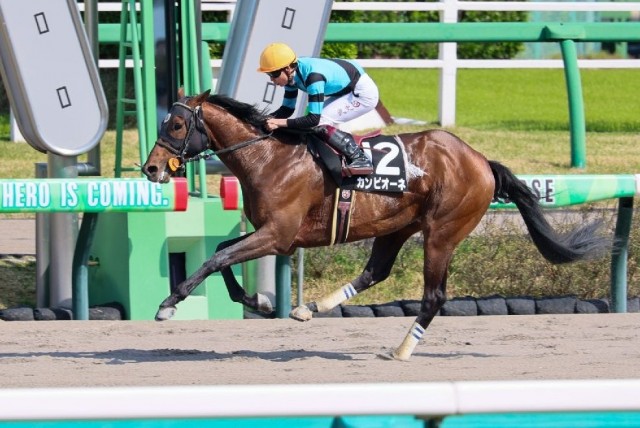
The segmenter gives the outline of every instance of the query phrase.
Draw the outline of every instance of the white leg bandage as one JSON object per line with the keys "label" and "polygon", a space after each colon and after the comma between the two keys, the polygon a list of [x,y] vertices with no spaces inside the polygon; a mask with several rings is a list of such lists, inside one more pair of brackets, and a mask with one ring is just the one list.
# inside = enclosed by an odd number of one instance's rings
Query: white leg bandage
{"label": "white leg bandage", "polygon": [[425,331],[423,327],[416,322],[414,322],[409,331],[407,335],[401,344],[393,353],[393,357],[398,360],[407,361],[412,354],[415,348],[421,339]]}
{"label": "white leg bandage", "polygon": [[325,312],[330,310],[337,306],[343,302],[355,296],[357,292],[350,282],[332,293],[316,302],[318,312]]}

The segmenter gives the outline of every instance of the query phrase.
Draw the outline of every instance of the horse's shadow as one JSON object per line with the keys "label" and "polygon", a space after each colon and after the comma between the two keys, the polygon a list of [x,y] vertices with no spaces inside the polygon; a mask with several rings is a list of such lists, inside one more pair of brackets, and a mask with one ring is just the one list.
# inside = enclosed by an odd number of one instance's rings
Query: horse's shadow
{"label": "horse's shadow", "polygon": [[193,349],[184,349],[164,348],[162,349],[119,349],[97,352],[70,352],[66,351],[44,352],[0,353],[0,361],[7,358],[30,358],[47,357],[59,359],[83,359],[81,358],[104,360],[106,364],[114,365],[170,361],[183,361],[187,362],[208,361],[220,361],[238,359],[257,359],[275,362],[287,362],[312,358],[319,358],[333,360],[357,360],[353,353],[347,354],[336,352],[328,352],[310,351],[299,349],[279,351],[266,351],[262,352],[246,350],[241,350],[223,353],[212,351],[205,351]]}
{"label": "horse's shadow", "polygon": [[[297,349],[278,351],[260,351],[240,350],[224,353],[191,349],[161,348],[163,349],[119,349],[97,352],[72,352],[66,351],[44,352],[0,353],[0,361],[9,358],[28,358],[47,357],[59,359],[94,359],[103,360],[108,365],[116,365],[170,361],[174,362],[223,361],[236,359],[261,360],[275,362],[288,362],[313,358],[319,358],[328,360],[347,361],[369,360],[376,355],[370,352],[353,352],[347,353],[319,351],[310,351],[302,349]],[[415,356],[421,356],[433,359],[457,359],[465,357],[476,357],[484,358],[492,356],[488,354],[476,353],[464,353],[457,352],[444,354],[428,353],[416,353]]]}

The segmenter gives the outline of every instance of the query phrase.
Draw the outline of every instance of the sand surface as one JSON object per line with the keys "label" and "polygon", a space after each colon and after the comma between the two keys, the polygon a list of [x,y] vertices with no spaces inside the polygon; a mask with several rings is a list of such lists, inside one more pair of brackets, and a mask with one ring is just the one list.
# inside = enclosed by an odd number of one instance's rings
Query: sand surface
{"label": "sand surface", "polygon": [[321,318],[305,323],[288,320],[169,321],[161,323],[150,321],[69,321],[0,322],[0,371],[2,388],[27,387],[197,385],[362,382],[414,382],[476,380],[597,379],[640,378],[640,313],[628,314],[442,317],[435,319],[409,362],[386,361],[377,356],[381,353],[389,353],[402,341],[414,318]]}

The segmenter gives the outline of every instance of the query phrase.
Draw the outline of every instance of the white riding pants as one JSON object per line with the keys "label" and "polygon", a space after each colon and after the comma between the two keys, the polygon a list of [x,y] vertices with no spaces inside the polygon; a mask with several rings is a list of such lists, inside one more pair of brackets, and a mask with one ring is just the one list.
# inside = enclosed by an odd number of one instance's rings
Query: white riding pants
{"label": "white riding pants", "polygon": [[339,97],[329,97],[325,100],[319,124],[322,125],[330,125],[336,127],[340,125],[363,115],[374,109],[378,103],[379,99],[379,93],[376,83],[366,74],[362,74],[355,87],[354,91]]}

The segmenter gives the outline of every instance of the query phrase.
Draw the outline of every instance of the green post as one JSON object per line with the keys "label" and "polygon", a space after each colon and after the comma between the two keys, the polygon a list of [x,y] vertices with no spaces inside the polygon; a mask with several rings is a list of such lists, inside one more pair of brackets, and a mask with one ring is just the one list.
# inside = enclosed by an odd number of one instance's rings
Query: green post
{"label": "green post", "polygon": [[[209,45],[203,41],[200,44],[202,61],[199,78],[200,78],[200,90],[201,92],[212,89],[212,74],[210,62]],[[201,159],[198,166],[200,181],[200,185],[201,197],[205,198],[208,197],[206,176],[206,160]]]}
{"label": "green post", "polygon": [[291,261],[289,256],[276,256],[276,273],[275,271],[276,279],[276,318],[287,318],[291,310]]}
{"label": "green post", "polygon": [[95,230],[98,218],[98,213],[85,213],[81,225],[76,244],[73,260],[72,291],[72,309],[75,320],[89,320],[89,302],[88,279],[88,261]]}
{"label": "green post", "polygon": [[612,253],[611,270],[611,301],[612,311],[618,313],[623,313],[627,312],[627,268],[628,244],[633,212],[633,197],[625,197],[619,199],[618,214],[614,238],[615,247]]}
{"label": "green post", "polygon": [[158,125],[156,106],[155,51],[154,34],[154,23],[153,0],[140,0],[140,8],[142,36],[143,84],[145,88],[140,92],[136,91],[136,94],[144,94],[144,117],[143,122],[145,129],[145,139],[140,138],[140,145],[139,149],[141,157],[141,163],[145,162],[150,151],[150,145],[154,144],[157,139]]}
{"label": "green post", "polygon": [[125,109],[123,103],[126,78],[126,69],[125,65],[127,44],[129,13],[135,13],[135,8],[133,12],[129,12],[130,2],[123,0],[120,24],[119,62],[117,78],[117,100],[118,104],[116,110],[116,134],[115,157],[115,177],[120,178],[122,175],[122,152],[124,125]]}
{"label": "green post", "polygon": [[562,40],[560,43],[564,65],[564,70],[568,95],[571,147],[571,167],[580,168],[585,168],[586,164],[586,130],[582,89],[580,74],[578,64],[576,47],[574,40]]}
{"label": "green post", "polygon": [[[198,49],[201,49],[200,42],[196,40],[196,20],[200,18],[196,17],[194,0],[189,0],[180,3],[181,11],[181,21],[180,38],[183,56],[182,61],[182,71],[184,92],[186,96],[197,95],[201,92],[200,69],[198,61]],[[197,165],[192,163],[187,165],[186,174],[189,181],[189,188],[192,192],[196,190],[196,169],[200,170],[200,197],[206,197],[206,171],[201,167],[205,164],[201,162]]]}
{"label": "green post", "polygon": [[198,51],[201,45],[196,36],[196,18],[194,0],[189,0],[181,3],[181,23],[182,27],[181,32],[181,36],[183,56],[182,66],[183,72],[183,80],[184,90],[186,95],[196,95],[201,92],[200,77],[200,68],[198,64]]}
{"label": "green post", "polygon": [[201,54],[202,60],[200,76],[201,84],[201,91],[212,90],[212,85],[213,75],[211,66],[211,62],[209,48],[209,44],[203,40],[201,43]]}

